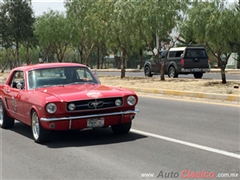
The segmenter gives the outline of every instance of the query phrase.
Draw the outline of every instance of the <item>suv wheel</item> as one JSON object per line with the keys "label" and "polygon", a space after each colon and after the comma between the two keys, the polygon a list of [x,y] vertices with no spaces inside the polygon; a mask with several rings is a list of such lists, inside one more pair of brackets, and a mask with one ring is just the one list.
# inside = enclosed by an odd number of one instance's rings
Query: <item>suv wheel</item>
{"label": "suv wheel", "polygon": [[172,66],[170,66],[168,70],[168,76],[171,78],[177,78],[178,76],[178,75],[174,67]]}
{"label": "suv wheel", "polygon": [[201,79],[203,75],[203,73],[199,72],[201,73],[194,73],[194,77],[197,79]]}
{"label": "suv wheel", "polygon": [[153,75],[151,73],[150,67],[149,66],[145,66],[144,69],[145,76],[152,77]]}

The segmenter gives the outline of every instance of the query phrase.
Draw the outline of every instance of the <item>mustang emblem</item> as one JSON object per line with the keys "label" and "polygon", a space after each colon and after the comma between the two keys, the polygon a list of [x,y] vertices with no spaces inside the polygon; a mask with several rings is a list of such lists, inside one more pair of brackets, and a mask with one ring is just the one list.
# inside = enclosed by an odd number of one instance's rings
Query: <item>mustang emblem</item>
{"label": "mustang emblem", "polygon": [[96,110],[97,107],[101,107],[105,104],[104,103],[103,101],[97,101],[97,100],[94,102],[89,102],[88,105],[89,108],[95,108]]}

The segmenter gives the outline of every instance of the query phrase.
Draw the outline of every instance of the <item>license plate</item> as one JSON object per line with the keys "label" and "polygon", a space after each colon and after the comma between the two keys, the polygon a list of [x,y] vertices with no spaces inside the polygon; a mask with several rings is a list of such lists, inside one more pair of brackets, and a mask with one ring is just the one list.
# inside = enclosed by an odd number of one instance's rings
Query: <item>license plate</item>
{"label": "license plate", "polygon": [[194,68],[193,71],[196,72],[198,72],[202,70],[198,68]]}
{"label": "license plate", "polygon": [[104,118],[97,118],[95,119],[88,119],[87,122],[87,127],[100,127],[104,126]]}

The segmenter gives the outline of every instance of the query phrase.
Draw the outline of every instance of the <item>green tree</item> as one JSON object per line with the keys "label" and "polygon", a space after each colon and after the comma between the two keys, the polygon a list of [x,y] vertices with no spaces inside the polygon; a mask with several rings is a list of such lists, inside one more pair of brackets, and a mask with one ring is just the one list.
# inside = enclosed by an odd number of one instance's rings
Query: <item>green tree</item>
{"label": "green tree", "polygon": [[135,6],[134,1],[130,1],[126,0],[128,1],[116,1],[111,4],[112,8],[112,13],[110,10],[109,18],[107,22],[108,26],[108,37],[107,46],[114,49],[121,53],[121,78],[125,78],[126,59],[126,55],[129,53],[133,52],[134,46],[134,34],[135,30],[134,23],[134,18]]}
{"label": "green tree", "polygon": [[14,43],[13,37],[10,32],[11,26],[10,28],[11,23],[11,19],[7,15],[7,6],[5,3],[1,3],[0,6],[0,31],[1,29],[0,36],[0,45],[3,53],[2,54],[2,59],[1,64],[5,64],[2,67],[2,72],[4,72],[5,68],[6,68],[10,61],[10,52]]}
{"label": "green tree", "polygon": [[18,0],[12,1],[4,0],[3,3],[3,12],[6,14],[2,16],[5,20],[3,20],[3,26],[2,33],[4,37],[6,35],[4,42],[9,45],[10,45],[10,39],[12,39],[13,40],[16,52],[16,65],[20,67],[21,63],[19,59],[19,44],[22,43],[27,42],[25,41],[30,39],[29,38],[33,37],[33,25],[35,20],[32,9],[28,3],[27,1],[22,0]]}
{"label": "green tree", "polygon": [[[226,82],[225,68],[229,58],[234,49],[235,48],[233,44],[237,41],[239,42],[240,36],[240,31],[239,27],[240,21],[240,17],[239,12],[235,6],[226,5],[226,1],[222,0],[212,0],[208,1],[200,2],[196,1],[193,3],[193,7],[189,9],[188,18],[184,23],[184,24],[180,30],[180,32],[185,32],[191,30],[193,33],[194,39],[199,43],[204,43],[210,50],[213,55],[217,58],[218,62],[218,66],[221,70],[222,83],[225,84]],[[226,57],[223,61],[222,56],[224,53]],[[189,26],[191,28],[185,28]]]}
{"label": "green tree", "polygon": [[50,10],[50,11],[43,14],[42,16],[38,17],[36,25],[35,34],[38,38],[39,44],[40,47],[43,52],[44,60],[46,56],[47,55],[51,53],[51,52],[56,54],[58,61],[58,62],[62,62],[67,48],[70,44],[73,37],[73,30],[70,25],[69,20],[66,18],[64,13],[57,11]]}
{"label": "green tree", "polygon": [[74,32],[73,35],[72,42],[71,40],[72,45],[78,49],[79,54],[83,54],[85,59],[85,65],[89,66],[89,58],[94,48],[99,41],[99,38],[101,34],[101,26],[99,25],[100,21],[100,17],[99,12],[103,10],[99,8],[98,4],[99,4],[98,0],[73,0],[71,1],[66,1],[65,5],[67,12],[67,16],[69,20],[70,18],[71,24],[71,26]]}
{"label": "green tree", "polygon": [[[159,56],[160,49],[162,49],[163,42],[167,42],[171,41],[170,36],[171,31],[176,25],[177,20],[181,17],[182,12],[187,8],[188,0],[171,0],[167,1],[159,0],[135,0],[131,1],[132,5],[132,9],[130,10],[124,7],[123,7],[120,12],[124,13],[124,17],[130,20],[129,24],[122,22],[121,24],[123,28],[127,28],[125,36],[127,40],[128,46],[127,50],[129,54],[134,53],[139,53],[140,59],[140,67],[141,69],[143,51],[152,51],[154,61],[160,66],[165,64],[160,61]],[[161,80],[164,80],[164,74],[161,75]],[[157,52],[153,50],[157,48]],[[128,15],[129,10],[131,13]],[[120,28],[116,25],[117,29]],[[116,14],[119,14],[118,10]]]}

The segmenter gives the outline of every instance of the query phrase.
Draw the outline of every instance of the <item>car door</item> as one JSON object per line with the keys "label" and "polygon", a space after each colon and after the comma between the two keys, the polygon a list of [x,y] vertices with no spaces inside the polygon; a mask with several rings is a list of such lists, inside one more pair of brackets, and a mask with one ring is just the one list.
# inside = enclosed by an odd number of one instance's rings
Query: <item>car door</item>
{"label": "car door", "polygon": [[[7,106],[8,110],[12,117],[19,120],[25,119],[23,117],[23,106],[22,95],[22,91],[24,91],[23,84],[24,84],[23,79],[23,72],[21,71],[17,71],[13,73],[12,76],[11,80],[7,86],[6,85],[4,90],[5,94],[5,99]],[[22,84],[22,89],[20,86],[19,88],[17,87],[18,83]]]}

